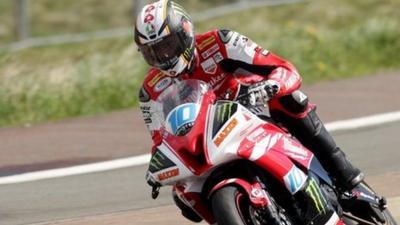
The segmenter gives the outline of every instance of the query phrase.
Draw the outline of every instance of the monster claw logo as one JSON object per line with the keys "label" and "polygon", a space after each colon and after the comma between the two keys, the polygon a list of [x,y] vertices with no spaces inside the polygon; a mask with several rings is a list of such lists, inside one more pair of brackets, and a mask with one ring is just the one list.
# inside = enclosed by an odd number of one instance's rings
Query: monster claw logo
{"label": "monster claw logo", "polygon": [[154,173],[161,170],[176,166],[176,164],[174,163],[159,150],[157,150],[152,157],[150,161],[149,170],[150,172]]}
{"label": "monster claw logo", "polygon": [[154,34],[156,32],[155,29],[154,25],[149,23],[148,25],[147,23],[146,30],[146,31],[149,36]]}
{"label": "monster claw logo", "polygon": [[321,213],[325,214],[326,212],[326,206],[327,202],[321,191],[317,182],[312,178],[309,183],[305,190],[307,194],[311,197],[314,203],[317,210]]}

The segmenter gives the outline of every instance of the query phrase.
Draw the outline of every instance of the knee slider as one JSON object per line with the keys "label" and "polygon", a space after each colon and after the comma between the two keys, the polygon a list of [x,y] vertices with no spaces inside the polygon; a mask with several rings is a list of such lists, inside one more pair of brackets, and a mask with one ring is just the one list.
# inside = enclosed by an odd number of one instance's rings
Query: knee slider
{"label": "knee slider", "polygon": [[289,95],[284,96],[278,99],[279,102],[288,112],[296,114],[304,112],[306,110],[308,106],[308,97],[302,92],[298,90],[295,91]]}

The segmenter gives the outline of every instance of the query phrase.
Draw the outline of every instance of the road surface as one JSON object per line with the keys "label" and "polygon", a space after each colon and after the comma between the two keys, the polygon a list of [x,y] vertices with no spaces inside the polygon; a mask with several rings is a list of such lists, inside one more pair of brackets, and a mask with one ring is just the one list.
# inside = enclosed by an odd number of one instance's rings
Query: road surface
{"label": "road surface", "polygon": [[[144,178],[145,165],[118,170],[10,185],[0,185],[0,225],[21,224],[55,224],[70,225],[93,224],[151,224],[170,225],[178,223],[182,225],[191,224],[183,219],[172,205],[166,188],[156,201],[151,200],[149,188],[145,185]],[[56,168],[118,158],[146,153],[150,145],[143,124],[135,109],[104,115],[50,123],[22,128],[0,128],[0,177],[24,172]],[[331,121],[392,111],[400,111],[400,101],[394,101],[399,91],[400,75],[393,73],[364,78],[322,83],[303,88],[311,97],[311,101],[318,104],[321,117],[326,121]],[[366,128],[354,131],[336,132],[334,136],[339,144],[344,149],[355,164],[365,171],[370,182],[381,193],[392,199],[393,211],[400,216],[400,205],[398,199],[400,195],[400,167],[398,163],[400,152],[397,146],[400,146],[400,121],[389,124]]]}

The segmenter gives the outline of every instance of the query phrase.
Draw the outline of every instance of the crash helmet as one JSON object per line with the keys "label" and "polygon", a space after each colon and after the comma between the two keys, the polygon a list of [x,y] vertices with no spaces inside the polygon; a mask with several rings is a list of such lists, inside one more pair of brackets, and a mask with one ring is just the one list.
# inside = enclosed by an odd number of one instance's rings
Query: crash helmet
{"label": "crash helmet", "polygon": [[192,21],[189,15],[181,6],[174,2],[169,0],[160,0],[160,1],[144,6],[137,17],[134,35],[136,44],[139,50],[148,64],[162,71],[169,76],[177,76],[186,70],[192,62],[194,57],[195,41]]}

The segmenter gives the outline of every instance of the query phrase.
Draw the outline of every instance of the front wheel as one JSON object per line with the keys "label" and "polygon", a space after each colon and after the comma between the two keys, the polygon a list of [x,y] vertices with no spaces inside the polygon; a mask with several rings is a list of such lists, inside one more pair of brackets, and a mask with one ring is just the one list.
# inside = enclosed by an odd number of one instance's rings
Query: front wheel
{"label": "front wheel", "polygon": [[[222,188],[214,193],[211,200],[213,212],[218,225],[286,225],[292,225],[292,224],[282,211],[277,212],[277,215],[265,215],[264,209],[256,209],[251,206],[248,196],[238,188],[234,186],[227,186]],[[271,222],[271,218],[277,218],[272,221]]]}
{"label": "front wheel", "polygon": [[385,219],[386,220],[385,225],[397,225],[396,221],[395,220],[392,215],[388,209],[384,209],[382,213]]}

